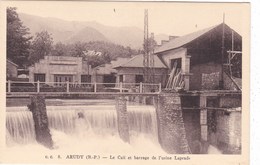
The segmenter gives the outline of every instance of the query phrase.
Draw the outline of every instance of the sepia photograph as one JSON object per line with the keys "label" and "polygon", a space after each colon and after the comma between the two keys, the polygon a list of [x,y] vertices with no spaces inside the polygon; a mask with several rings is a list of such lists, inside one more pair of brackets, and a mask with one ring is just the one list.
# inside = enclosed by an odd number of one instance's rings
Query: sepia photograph
{"label": "sepia photograph", "polygon": [[36,163],[107,164],[209,164],[247,165],[249,161],[249,59],[250,3],[146,2],[131,2],[41,1],[1,1],[1,27],[2,61],[6,69],[2,71],[2,90],[6,92],[1,115],[2,142],[0,162],[7,163]]}

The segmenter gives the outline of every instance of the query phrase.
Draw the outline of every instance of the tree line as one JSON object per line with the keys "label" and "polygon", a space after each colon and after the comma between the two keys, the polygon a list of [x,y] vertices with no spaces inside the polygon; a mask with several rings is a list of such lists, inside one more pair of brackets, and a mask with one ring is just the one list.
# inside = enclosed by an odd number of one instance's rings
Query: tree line
{"label": "tree line", "polygon": [[[21,21],[17,12],[16,13],[17,8],[13,7],[8,7],[7,10],[7,58],[15,63],[22,68],[26,68],[44,58],[44,56],[67,56],[82,57],[89,62],[89,64],[93,67],[106,63],[108,63],[112,60],[118,57],[129,57],[141,53],[141,50],[137,50],[112,43],[100,41],[84,42],[79,42],[67,44],[60,42],[54,44],[52,36],[48,31],[42,31],[37,33],[33,36],[30,32],[29,28],[23,25],[22,21]],[[94,52],[98,52],[97,54],[93,53]]]}

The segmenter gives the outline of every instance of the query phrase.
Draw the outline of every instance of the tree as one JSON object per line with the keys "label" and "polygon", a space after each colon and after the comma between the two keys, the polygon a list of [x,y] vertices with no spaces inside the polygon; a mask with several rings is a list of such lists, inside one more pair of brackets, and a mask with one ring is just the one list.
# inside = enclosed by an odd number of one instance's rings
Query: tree
{"label": "tree", "polygon": [[52,50],[53,39],[50,34],[46,31],[43,31],[39,33],[36,33],[36,35],[32,42],[31,50],[29,59],[30,63],[30,64],[34,64],[34,63],[39,61],[39,60],[44,58],[44,56],[50,55],[50,54]]}
{"label": "tree", "polygon": [[8,7],[7,10],[7,58],[18,64],[19,67],[24,67],[28,64],[28,60],[30,44],[31,36],[29,36],[29,28],[25,27],[19,17],[16,11],[16,7]]}
{"label": "tree", "polygon": [[56,43],[53,47],[51,54],[53,56],[69,56],[70,46],[68,45],[66,45],[60,42]]}
{"label": "tree", "polygon": [[71,56],[78,57],[83,57],[84,55],[84,53],[83,53],[86,49],[85,44],[81,42],[75,42],[77,43],[73,44],[70,52]]}

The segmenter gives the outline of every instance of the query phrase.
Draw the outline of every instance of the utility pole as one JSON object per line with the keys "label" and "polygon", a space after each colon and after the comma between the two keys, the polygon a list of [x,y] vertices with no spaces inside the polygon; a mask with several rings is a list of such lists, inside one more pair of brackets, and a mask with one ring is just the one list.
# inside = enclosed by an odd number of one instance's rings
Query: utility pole
{"label": "utility pole", "polygon": [[221,75],[220,88],[223,89],[224,85],[224,55],[225,51],[224,53],[225,49],[225,13],[223,13],[223,17],[222,30],[222,39],[221,54],[221,60],[222,68]]}
{"label": "utility pole", "polygon": [[153,51],[150,51],[154,48],[153,47],[152,43],[153,35],[152,33],[152,37],[150,40],[149,35],[148,18],[148,11],[149,10],[145,9],[144,16],[144,41],[143,46],[144,52],[143,57],[144,75],[144,82],[147,83],[153,83],[154,79],[154,58]]}

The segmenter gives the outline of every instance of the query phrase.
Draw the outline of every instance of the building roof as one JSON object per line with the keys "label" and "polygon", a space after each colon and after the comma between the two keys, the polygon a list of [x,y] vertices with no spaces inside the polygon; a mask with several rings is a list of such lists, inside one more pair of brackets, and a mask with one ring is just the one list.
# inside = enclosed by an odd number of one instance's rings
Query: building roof
{"label": "building roof", "polygon": [[153,52],[158,53],[169,50],[178,48],[183,46],[189,43],[203,35],[220,26],[222,26],[222,23],[211,27],[194,32],[177,38],[173,39],[157,48],[157,49]]}
{"label": "building roof", "polygon": [[16,67],[18,67],[18,65],[10,60],[11,59],[7,59],[7,62],[15,66]]}
{"label": "building roof", "polygon": [[[124,63],[122,63],[114,67],[114,68],[125,67],[140,68],[144,67],[143,62],[143,54],[138,54],[140,55],[137,55],[133,57],[129,60]],[[155,56],[154,54],[154,68],[167,68],[161,61],[156,54]]]}
{"label": "building roof", "polygon": [[114,67],[122,63],[128,62],[127,61],[131,58],[127,58],[119,57],[116,59],[111,61],[110,63],[101,65],[94,68],[94,69],[96,72],[96,74],[107,74],[116,73],[116,69],[115,71]]}

